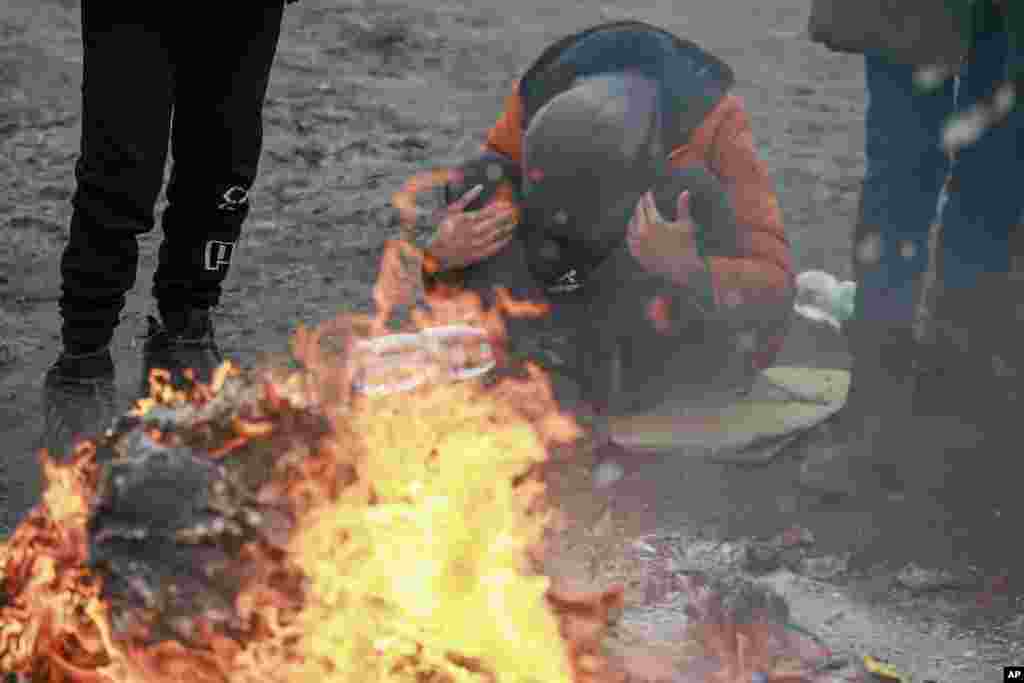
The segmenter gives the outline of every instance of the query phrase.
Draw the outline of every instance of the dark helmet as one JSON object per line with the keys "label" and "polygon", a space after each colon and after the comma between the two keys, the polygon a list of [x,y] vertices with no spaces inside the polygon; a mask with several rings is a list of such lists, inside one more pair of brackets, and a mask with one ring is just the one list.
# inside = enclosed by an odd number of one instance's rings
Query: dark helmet
{"label": "dark helmet", "polygon": [[583,78],[540,108],[529,123],[523,142],[523,228],[532,274],[553,292],[570,291],[583,283],[591,273],[624,240],[628,223],[642,194],[654,186],[668,163],[662,139],[662,117],[658,84],[634,72]]}

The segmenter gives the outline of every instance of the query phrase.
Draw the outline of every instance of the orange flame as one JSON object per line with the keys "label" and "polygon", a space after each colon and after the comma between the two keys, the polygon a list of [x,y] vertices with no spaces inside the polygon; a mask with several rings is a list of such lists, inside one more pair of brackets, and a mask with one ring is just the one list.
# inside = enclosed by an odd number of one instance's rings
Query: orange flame
{"label": "orange flame", "polygon": [[411,231],[417,223],[419,217],[422,213],[416,204],[419,194],[449,184],[459,184],[462,179],[462,175],[458,170],[441,168],[413,175],[403,185],[392,197],[392,204],[399,212],[400,221],[403,228],[403,238],[412,242]]}
{"label": "orange flame", "polygon": [[[417,200],[422,193],[448,184],[460,184],[464,178],[458,169],[435,169],[414,175],[392,196],[392,204],[399,213],[401,239],[386,241],[373,297],[377,312],[378,334],[384,334],[383,322],[387,321],[396,307],[412,305],[422,284],[422,274],[436,274],[440,265],[428,254],[414,246],[417,221],[425,212],[417,207]],[[514,204],[514,190],[509,182],[500,183],[489,203]],[[438,291],[432,292],[435,305],[450,297],[443,286]],[[441,209],[430,213],[431,219],[439,222],[445,211]],[[505,308],[504,314],[516,315],[515,308]]]}
{"label": "orange flame", "polygon": [[[234,558],[242,588],[233,606],[244,628],[229,632],[201,617],[190,622],[191,638],[150,643],[140,633],[112,629],[110,605],[102,598],[103,575],[89,568],[89,527],[101,472],[95,442],[81,443],[66,464],[41,458],[47,482],[43,501],[0,547],[4,600],[0,607],[0,668],[52,683],[320,683],[626,683],[627,673],[604,651],[603,638],[613,614],[622,608],[623,587],[585,593],[553,585],[541,571],[546,534],[557,519],[540,474],[554,447],[574,442],[581,434],[574,420],[560,411],[542,369],[527,364],[525,376],[499,377],[496,382],[427,383],[403,394],[367,395],[353,393],[353,350],[358,342],[384,333],[388,315],[407,290],[401,280],[386,281],[385,271],[418,255],[408,243],[390,243],[375,294],[379,308],[375,316],[343,315],[312,330],[300,327],[291,341],[292,354],[302,369],[268,368],[246,375],[227,362],[208,383],[175,390],[167,373],[156,371],[150,376],[151,392],[131,413],[142,418],[155,406],[190,407],[248,401],[215,437],[204,436],[193,449],[195,456],[220,461],[258,451],[275,453],[275,476],[252,495],[258,503],[287,505],[295,524],[268,527],[266,540],[246,542]],[[444,285],[428,293],[429,308],[412,311],[417,328],[460,323],[482,327],[500,350],[506,337],[504,317],[545,315],[547,306],[516,300],[500,289],[493,310],[484,310],[477,295]],[[416,206],[407,196],[452,176],[445,170],[412,179],[396,202],[406,219]],[[330,426],[322,435],[293,417],[296,410],[306,410]],[[708,648],[731,650],[709,631]],[[174,439],[176,435],[153,431],[155,441]]]}
{"label": "orange flame", "polygon": [[[463,173],[459,169],[441,168],[412,175],[392,197],[392,205],[398,210],[403,239],[410,242],[414,241],[414,230],[420,216],[425,213],[417,207],[417,199],[424,192],[447,185],[461,185],[463,180]],[[491,203],[513,204],[514,189],[511,183],[503,182],[498,185]],[[444,211],[429,214],[436,219]]]}
{"label": "orange flame", "polygon": [[[111,628],[109,607],[101,597],[103,577],[88,568],[88,527],[99,474],[95,441],[82,444],[69,464],[43,460],[48,483],[44,501],[0,550],[8,602],[0,611],[0,666],[53,682],[292,681],[517,681],[534,679],[560,683],[580,681],[572,618],[560,616],[547,578],[537,570],[553,514],[538,474],[550,446],[577,438],[575,422],[560,413],[540,369],[530,368],[524,378],[505,378],[491,388],[475,381],[422,387],[410,395],[375,397],[352,396],[346,352],[354,341],[374,334],[374,319],[347,315],[313,330],[299,329],[292,342],[303,372],[264,372],[257,397],[267,412],[243,411],[231,421],[220,446],[199,454],[216,460],[254,444],[271,443],[289,428],[274,417],[273,408],[303,401],[329,419],[332,429],[299,464],[294,476],[273,480],[259,498],[289,500],[298,520],[276,556],[257,543],[243,546],[240,563],[247,571],[235,608],[248,627],[245,637],[231,636],[202,619],[195,620],[193,644],[172,640],[147,645]],[[165,373],[153,373],[151,395],[135,407],[138,417],[157,404],[172,407],[206,402],[243,376],[227,364],[209,384],[173,390]],[[473,313],[470,302],[451,299],[434,316]],[[287,591],[279,577],[290,572],[303,576],[304,589]],[[497,320],[500,314],[477,311],[475,318]],[[516,308],[510,297],[501,297],[501,310]],[[172,435],[154,431],[153,438],[171,440]]]}
{"label": "orange flame", "polygon": [[89,506],[97,472],[92,445],[88,442],[78,444],[68,464],[58,464],[43,455],[41,463],[47,482],[42,503],[20,524],[11,537],[0,549],[0,567],[3,571],[3,587],[8,599],[0,610],[0,668],[7,671],[20,671],[28,661],[48,660],[52,669],[49,680],[60,680],[60,671],[74,671],[76,662],[103,663],[105,653],[101,618],[98,623],[95,616],[103,610],[99,600],[99,584],[84,566],[87,558],[87,524],[90,511]]}

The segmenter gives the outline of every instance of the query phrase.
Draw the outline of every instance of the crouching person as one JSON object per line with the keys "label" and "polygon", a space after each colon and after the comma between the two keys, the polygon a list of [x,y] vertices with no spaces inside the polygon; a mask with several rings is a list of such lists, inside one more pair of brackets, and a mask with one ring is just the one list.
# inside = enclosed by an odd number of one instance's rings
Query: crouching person
{"label": "crouching person", "polygon": [[[548,303],[551,313],[540,321],[509,321],[512,350],[532,348],[555,374],[572,379],[587,403],[620,414],[650,410],[683,387],[700,387],[727,375],[743,383],[773,361],[788,326],[793,294],[791,256],[772,182],[755,149],[749,119],[741,100],[729,92],[734,79],[729,66],[696,45],[651,25],[633,21],[604,24],[563,39],[548,48],[517,82],[479,157],[464,164],[461,185],[447,187],[449,206],[426,252],[439,271],[426,274],[427,287],[439,280],[478,291],[486,300],[497,286],[508,289],[513,297]],[[494,202],[496,196],[507,196],[512,202]]]}

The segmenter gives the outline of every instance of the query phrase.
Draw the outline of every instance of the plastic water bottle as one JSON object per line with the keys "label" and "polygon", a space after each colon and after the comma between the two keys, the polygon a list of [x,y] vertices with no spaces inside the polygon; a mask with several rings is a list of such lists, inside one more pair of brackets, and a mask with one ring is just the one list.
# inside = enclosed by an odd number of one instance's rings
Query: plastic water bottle
{"label": "plastic water bottle", "polygon": [[794,309],[800,315],[815,322],[827,323],[838,331],[844,323],[852,317],[854,310],[854,303],[857,284],[853,281],[840,281],[829,273],[816,270],[801,272],[796,279],[796,295]]}

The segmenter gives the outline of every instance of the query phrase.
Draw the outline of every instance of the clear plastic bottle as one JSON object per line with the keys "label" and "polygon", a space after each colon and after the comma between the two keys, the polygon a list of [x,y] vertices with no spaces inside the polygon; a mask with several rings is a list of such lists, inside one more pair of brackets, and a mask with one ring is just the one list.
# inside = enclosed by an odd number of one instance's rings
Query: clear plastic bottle
{"label": "clear plastic bottle", "polygon": [[796,279],[796,293],[794,309],[800,315],[815,322],[825,323],[837,330],[841,329],[843,323],[853,316],[855,296],[857,284],[853,281],[841,281],[829,273],[817,270],[809,270],[799,274]]}

